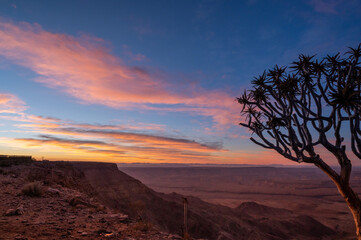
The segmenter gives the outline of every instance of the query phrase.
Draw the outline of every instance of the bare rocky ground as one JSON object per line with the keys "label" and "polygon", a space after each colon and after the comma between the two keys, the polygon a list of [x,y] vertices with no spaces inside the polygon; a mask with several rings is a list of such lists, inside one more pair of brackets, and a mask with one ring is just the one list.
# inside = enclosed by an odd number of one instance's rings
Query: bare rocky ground
{"label": "bare rocky ground", "polygon": [[[90,196],[74,186],[71,179],[62,179],[55,176],[51,179],[43,179],[40,181],[43,176],[35,175],[42,166],[29,166],[20,165],[8,167],[0,167],[0,239],[18,239],[16,240],[46,239],[126,239],[130,240],[135,239],[143,240],[156,239],[182,239],[179,236],[158,231],[148,223],[131,218],[117,211],[111,210],[101,204],[94,196]],[[25,185],[39,180],[42,192],[40,196],[28,196],[21,192]]]}

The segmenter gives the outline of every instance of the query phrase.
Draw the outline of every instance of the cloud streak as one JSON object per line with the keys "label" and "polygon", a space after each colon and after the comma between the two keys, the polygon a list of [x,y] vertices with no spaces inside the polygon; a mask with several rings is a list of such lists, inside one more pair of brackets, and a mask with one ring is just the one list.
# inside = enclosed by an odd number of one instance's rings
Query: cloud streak
{"label": "cloud streak", "polygon": [[78,37],[48,32],[43,29],[37,24],[0,22],[0,54],[14,63],[27,67],[39,75],[36,81],[50,87],[64,92],[88,104],[99,104],[114,108],[133,109],[140,109],[162,111],[188,112],[194,115],[210,116],[216,124],[223,126],[236,123],[237,109],[234,102],[234,97],[222,91],[216,90],[207,90],[194,84],[187,86],[169,81],[154,70],[125,65],[123,61],[110,53],[108,49],[102,46],[103,40],[93,38],[88,36]]}
{"label": "cloud streak", "polygon": [[185,148],[172,148],[172,146],[167,147],[150,144],[149,145],[135,144],[129,144],[111,143],[106,141],[94,140],[86,140],[77,138],[63,137],[58,137],[50,135],[40,135],[36,138],[21,138],[15,139],[11,142],[17,142],[23,144],[23,147],[32,148],[57,148],[65,150],[69,153],[82,155],[87,158],[91,155],[100,159],[109,159],[109,161],[130,162],[180,162],[184,161],[195,162],[206,162],[218,157],[212,155],[207,152],[198,151],[195,149],[189,150]]}
{"label": "cloud streak", "polygon": [[29,119],[37,119],[32,123],[18,124],[14,125],[21,128],[31,129],[46,134],[69,136],[87,139],[104,139],[108,142],[119,144],[125,144],[144,147],[153,147],[167,149],[174,149],[198,152],[220,152],[224,151],[222,144],[218,142],[208,143],[202,143],[184,138],[168,136],[159,133],[151,133],[158,128],[153,129],[153,131],[148,129],[146,133],[143,129],[127,128],[127,125],[110,125],[88,124],[80,124],[58,119],[55,123],[54,120],[41,117],[39,119],[31,115],[30,117],[23,121],[29,121]]}
{"label": "cloud streak", "polygon": [[29,133],[37,133],[37,137],[8,138],[2,139],[1,144],[12,148],[15,147],[27,151],[27,154],[35,150],[42,153],[44,149],[47,155],[53,155],[62,151],[67,159],[71,156],[78,156],[82,159],[92,159],[125,162],[180,162],[184,161],[197,162],[206,162],[218,157],[217,154],[225,151],[221,143],[203,143],[182,137],[167,136],[162,125],[138,123],[137,125],[123,125],[78,123],[68,120],[63,120],[58,118],[46,117],[28,114],[23,112],[25,103],[12,94],[2,94],[0,98],[0,109],[7,108],[0,117],[1,118],[12,122],[12,126],[19,130],[10,130]]}
{"label": "cloud streak", "polygon": [[314,9],[317,12],[331,14],[337,14],[339,5],[342,4],[343,0],[327,0],[329,1],[321,0],[312,0],[308,2]]}
{"label": "cloud streak", "polygon": [[16,96],[12,94],[6,93],[0,93],[0,113],[20,113],[26,110],[26,104]]}

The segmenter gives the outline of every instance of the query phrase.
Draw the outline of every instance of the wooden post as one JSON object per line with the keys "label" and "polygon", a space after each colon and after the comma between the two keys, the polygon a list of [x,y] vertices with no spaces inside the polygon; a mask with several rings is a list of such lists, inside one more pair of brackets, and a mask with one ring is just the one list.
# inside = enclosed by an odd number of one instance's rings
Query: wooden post
{"label": "wooden post", "polygon": [[189,237],[188,232],[187,219],[188,205],[187,207],[188,203],[187,199],[188,198],[184,197],[184,202],[183,200],[184,204],[184,239],[188,239],[188,235]]}

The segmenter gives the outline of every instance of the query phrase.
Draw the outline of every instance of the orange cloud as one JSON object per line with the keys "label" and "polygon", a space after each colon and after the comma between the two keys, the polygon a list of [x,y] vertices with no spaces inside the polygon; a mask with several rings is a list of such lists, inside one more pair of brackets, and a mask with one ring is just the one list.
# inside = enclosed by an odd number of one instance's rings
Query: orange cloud
{"label": "orange cloud", "polygon": [[162,161],[169,162],[180,162],[184,161],[197,162],[206,162],[218,158],[218,153],[227,152],[223,148],[221,143],[203,143],[184,138],[168,136],[164,135],[164,129],[157,125],[140,123],[137,125],[109,125],[81,123],[75,123],[68,120],[65,121],[61,119],[24,114],[18,115],[10,115],[0,116],[5,119],[20,123],[12,125],[22,130],[20,132],[36,133],[41,135],[35,138],[19,138],[3,141],[3,145],[11,148],[17,146],[21,149],[27,149],[28,153],[34,152],[34,149],[39,152],[43,149],[43,154],[54,156],[65,153],[65,158],[78,156],[82,159],[96,159],[94,160],[112,159],[112,161],[156,162]]}
{"label": "orange cloud", "polygon": [[209,143],[202,143],[184,138],[166,136],[159,133],[144,133],[144,128],[142,132],[137,132],[137,129],[132,126],[128,129],[126,125],[109,125],[87,124],[82,124],[72,123],[68,121],[66,122],[60,120],[55,123],[42,120],[42,121],[33,123],[17,124],[15,126],[22,128],[32,129],[44,134],[48,134],[65,135],[75,137],[80,137],[86,139],[106,139],[107,142],[117,143],[145,147],[154,147],[168,149],[174,149],[191,151],[196,152],[219,152],[226,151],[222,148],[222,144],[217,142]]}
{"label": "orange cloud", "polygon": [[197,162],[206,162],[218,156],[212,156],[207,153],[203,153],[192,151],[169,148],[160,148],[152,146],[129,145],[129,144],[124,145],[109,143],[104,141],[76,139],[72,138],[61,138],[48,135],[42,135],[37,138],[27,138],[15,139],[10,142],[23,143],[22,147],[31,148],[42,148],[51,149],[56,148],[61,149],[65,149],[68,154],[78,154],[86,158],[91,154],[95,155],[100,159],[112,159],[108,161],[134,162],[180,162],[184,161]]}
{"label": "orange cloud", "polygon": [[82,134],[86,136],[94,136],[102,138],[107,138],[117,142],[132,144],[140,144],[144,146],[149,146],[161,148],[166,148],[187,150],[191,150],[197,152],[219,152],[224,151],[220,143],[213,143],[209,144],[201,143],[183,138],[177,138],[173,137],[161,136],[154,134],[149,134],[132,132],[118,131],[92,130],[69,128],[62,128],[58,129],[48,129],[54,133],[77,134]]}
{"label": "orange cloud", "polygon": [[[233,97],[224,92],[216,90],[211,91],[194,85],[187,87],[168,82],[154,71],[137,67],[126,66],[122,60],[110,54],[108,50],[101,45],[102,40],[88,37],[81,37],[77,38],[69,35],[52,33],[44,30],[37,24],[0,22],[0,54],[15,63],[29,68],[41,76],[35,80],[49,87],[61,90],[85,103],[94,104],[100,104],[115,108],[144,109],[163,111],[175,111],[190,112],[194,114],[212,117],[215,123],[220,125],[235,124],[238,110]],[[168,106],[163,108],[158,105]]]}
{"label": "orange cloud", "polygon": [[12,94],[6,93],[0,93],[0,113],[21,113],[26,110],[27,107],[26,107],[25,103],[16,96]]}

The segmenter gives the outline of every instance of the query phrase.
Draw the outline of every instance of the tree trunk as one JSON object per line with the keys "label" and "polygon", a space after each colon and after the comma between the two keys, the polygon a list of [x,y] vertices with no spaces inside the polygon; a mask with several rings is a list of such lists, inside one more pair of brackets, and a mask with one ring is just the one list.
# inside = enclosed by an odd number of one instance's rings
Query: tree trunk
{"label": "tree trunk", "polygon": [[355,224],[356,230],[357,240],[361,240],[361,201],[357,194],[351,188],[348,183],[346,184],[340,183],[342,182],[337,182],[336,185],[340,193],[344,198],[353,216]]}
{"label": "tree trunk", "polygon": [[339,175],[323,161],[319,158],[315,158],[313,163],[330,177],[330,178],[335,184],[338,190],[341,195],[345,200],[353,216],[356,230],[357,240],[361,240],[361,201],[357,194],[353,190],[350,186],[349,182],[351,173],[352,166],[350,161],[343,161],[349,164],[344,164],[341,168],[341,175]]}

